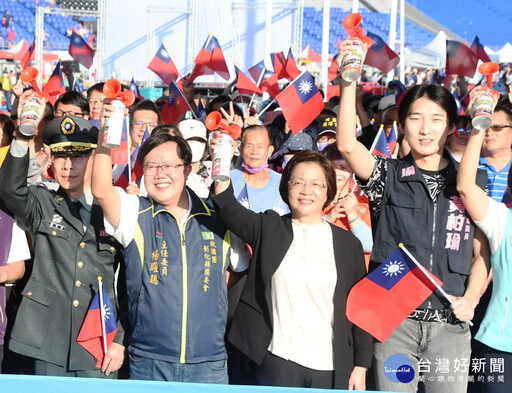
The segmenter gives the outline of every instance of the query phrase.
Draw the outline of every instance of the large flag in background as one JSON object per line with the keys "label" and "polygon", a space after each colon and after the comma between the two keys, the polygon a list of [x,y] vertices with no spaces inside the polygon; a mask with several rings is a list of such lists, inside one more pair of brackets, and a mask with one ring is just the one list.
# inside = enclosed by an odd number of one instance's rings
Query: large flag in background
{"label": "large flag in background", "polygon": [[287,77],[286,70],[286,58],[283,52],[279,52],[271,53],[270,56],[274,71],[275,74],[277,74],[278,79],[286,78]]}
{"label": "large flag in background", "polygon": [[384,157],[391,158],[391,152],[389,147],[388,142],[384,129],[383,125],[381,124],[373,143],[370,149],[370,153],[375,155],[379,155]]}
{"label": "large flag in background", "polygon": [[451,40],[446,40],[446,61],[445,74],[455,74],[473,77],[475,73],[478,61],[478,55],[474,52],[463,43]]}
{"label": "large flag in background", "polygon": [[286,60],[286,64],[285,68],[287,76],[287,79],[291,80],[292,81],[300,75],[300,72],[298,68],[295,60],[292,53],[291,49],[290,47],[288,54],[288,56]]}
{"label": "large flag in background", "polygon": [[43,93],[47,93],[49,96],[49,102],[54,105],[59,96],[66,92],[63,79],[60,60],[56,65],[52,74],[43,89]]}
{"label": "large flag in background", "polygon": [[475,36],[475,37],[470,48],[477,55],[478,59],[479,59],[484,62],[490,62],[491,60],[485,50],[484,47],[480,41],[478,36]]}
{"label": "large flag in background", "polygon": [[134,77],[132,77],[129,88],[134,94],[136,98],[143,100],[143,98],[137,85],[134,79]]}
{"label": "large flag in background", "polygon": [[386,74],[393,69],[399,64],[400,59],[399,55],[390,48],[384,41],[381,37],[373,33],[367,32],[367,35],[372,38],[373,42],[372,46],[369,48],[364,64],[377,68],[385,74]]}
{"label": "large flag in background", "polygon": [[264,92],[245,74],[241,71],[235,65],[235,69],[237,81],[237,88],[241,94],[255,94],[260,95]]}
{"label": "large flag in background", "polygon": [[84,66],[89,69],[93,63],[93,60],[95,52],[80,36],[73,32],[70,38],[69,53],[73,59]]}
{"label": "large flag in background", "polygon": [[171,57],[164,44],[162,43],[160,47],[150,63],[147,67],[149,69],[159,76],[166,85],[170,85],[172,81],[178,80],[179,73]]}
{"label": "large flag in background", "polygon": [[35,38],[32,44],[24,55],[20,62],[20,65],[22,69],[23,69],[27,68],[30,64],[31,61],[34,57],[36,45]]}
{"label": "large flag in background", "polygon": [[282,112],[293,133],[296,134],[308,126],[321,112],[324,108],[324,104],[322,96],[319,91],[312,76],[306,70],[298,76],[289,86],[275,97],[282,109]]}
{"label": "large flag in background", "polygon": [[167,101],[161,109],[161,113],[162,123],[167,124],[176,124],[181,116],[185,114],[187,111],[192,110],[187,100],[184,96],[175,81],[170,84],[169,96]]}
{"label": "large flag in background", "polygon": [[[410,314],[415,309],[433,293],[435,286],[401,248],[398,248],[376,269],[364,278],[353,287],[348,296],[346,314],[348,319],[353,323],[369,333],[381,342],[385,341],[389,336]],[[441,281],[431,274],[432,278],[442,285]]]}
{"label": "large flag in background", "polygon": [[311,49],[312,48],[308,45],[301,54],[301,58],[308,61],[313,62],[319,62],[319,64],[322,60],[322,56]]}
{"label": "large flag in background", "polygon": [[94,296],[76,341],[98,360],[96,367],[101,367],[104,358],[103,337],[101,307],[104,311],[103,322],[105,326],[107,349],[113,341],[118,329],[114,308],[105,288],[101,286],[103,302],[101,305],[99,291]]}
{"label": "large flag in background", "polygon": [[389,147],[390,153],[393,154],[395,150],[397,143],[398,132],[397,127],[397,122],[393,120],[393,124],[390,133],[387,137],[387,143]]}
{"label": "large flag in background", "polygon": [[223,53],[218,41],[214,36],[210,34],[200,50],[194,61],[195,65],[190,77],[190,81],[193,82],[195,78],[201,75],[210,75],[216,73],[224,79],[229,81],[230,75]]}

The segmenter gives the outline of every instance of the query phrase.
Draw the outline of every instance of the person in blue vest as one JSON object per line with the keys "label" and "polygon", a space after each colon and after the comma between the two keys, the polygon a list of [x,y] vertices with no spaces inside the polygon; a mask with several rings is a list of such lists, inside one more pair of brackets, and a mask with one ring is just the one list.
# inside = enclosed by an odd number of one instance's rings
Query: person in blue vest
{"label": "person in blue vest", "polygon": [[[510,391],[509,381],[512,376],[512,313],[508,310],[511,302],[512,292],[512,270],[510,270],[512,245],[509,240],[512,236],[512,209],[508,208],[505,204],[486,194],[475,182],[481,148],[488,136],[488,131],[473,129],[470,135],[468,143],[462,159],[457,181],[458,189],[465,207],[477,225],[488,238],[491,252],[491,263],[493,274],[493,285],[491,297],[475,339],[482,343],[483,347],[479,356],[486,359],[485,375],[481,391],[498,393]],[[512,177],[509,171],[507,189],[512,187]],[[499,377],[504,378],[504,383],[500,383]],[[476,92],[470,95],[475,97]],[[495,361],[493,365],[491,358]]]}
{"label": "person in blue vest", "polygon": [[[228,308],[227,299],[227,286],[230,246],[229,232],[213,210],[190,189],[186,187],[186,180],[191,171],[192,152],[186,141],[180,136],[159,133],[148,138],[140,148],[138,159],[144,171],[144,184],[149,197],[126,194],[122,189],[112,186],[110,149],[99,145],[93,167],[92,186],[93,194],[105,211],[105,227],[124,247],[129,314],[131,331],[128,343],[130,374],[131,379],[208,383],[228,383],[224,338]],[[99,119],[103,127],[105,117],[112,113],[112,105],[105,103]],[[241,271],[247,268],[240,262]]]}
{"label": "person in blue vest", "polygon": [[[356,83],[341,81],[340,116],[343,121],[338,123],[337,142],[338,149],[355,174],[358,183],[368,196],[372,216],[373,246],[369,270],[384,262],[400,243],[404,244],[422,265],[442,281],[444,291],[450,296],[451,304],[437,290],[409,315],[385,341],[374,343],[374,371],[377,389],[387,391],[416,392],[420,379],[424,380],[425,391],[440,393],[466,393],[471,352],[469,324],[464,322],[472,319],[487,279],[487,267],[481,251],[487,247],[485,236],[476,229],[462,203],[456,188],[457,164],[444,148],[447,137],[455,129],[457,113],[455,100],[448,90],[438,85],[417,85],[409,89],[401,101],[398,113],[399,123],[411,150],[408,155],[400,159],[391,159],[371,154],[356,138],[354,131],[356,124]],[[398,353],[407,355],[415,371],[414,378],[406,383],[391,381],[384,370],[390,356]],[[340,47],[340,60],[355,48],[350,37]],[[485,175],[480,173],[477,180],[481,187],[485,187]],[[446,367],[439,367],[436,359],[450,365],[451,369],[446,373]],[[442,381],[452,374],[454,382]],[[455,364],[467,364],[455,370]]]}

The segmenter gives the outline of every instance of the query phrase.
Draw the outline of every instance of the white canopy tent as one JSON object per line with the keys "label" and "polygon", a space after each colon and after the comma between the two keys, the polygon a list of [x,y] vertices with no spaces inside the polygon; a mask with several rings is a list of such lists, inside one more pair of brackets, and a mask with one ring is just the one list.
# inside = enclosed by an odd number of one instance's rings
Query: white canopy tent
{"label": "white canopy tent", "polygon": [[486,52],[487,52],[492,61],[499,63],[512,63],[512,46],[510,43],[506,43],[502,48],[497,51],[493,53],[490,53],[486,47]]}
{"label": "white canopy tent", "polygon": [[411,52],[405,55],[405,67],[422,68],[434,68],[439,69],[445,67],[446,59],[446,34],[441,30],[432,41],[424,47],[414,52]]}

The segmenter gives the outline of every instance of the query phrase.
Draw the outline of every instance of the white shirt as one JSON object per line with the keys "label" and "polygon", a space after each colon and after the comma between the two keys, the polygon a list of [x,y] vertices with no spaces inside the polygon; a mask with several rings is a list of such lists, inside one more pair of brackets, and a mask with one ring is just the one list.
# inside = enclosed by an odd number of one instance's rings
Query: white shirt
{"label": "white shirt", "polygon": [[272,277],[271,286],[271,294],[273,309],[273,337],[268,349],[275,355],[315,370],[333,370],[333,328],[334,294],[337,278],[337,273],[334,254],[332,230],[327,222],[315,225],[306,225],[293,222],[293,241],[278,269]]}

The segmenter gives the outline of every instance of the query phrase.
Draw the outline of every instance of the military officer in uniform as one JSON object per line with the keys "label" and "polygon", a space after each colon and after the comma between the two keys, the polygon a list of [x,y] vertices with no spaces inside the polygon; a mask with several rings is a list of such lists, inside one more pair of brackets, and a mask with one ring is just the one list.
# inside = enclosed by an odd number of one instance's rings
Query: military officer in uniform
{"label": "military officer in uniform", "polygon": [[92,377],[115,377],[124,360],[125,355],[123,325],[119,319],[123,313],[116,309],[119,329],[101,364],[101,368],[96,368],[97,360],[76,341],[90,304],[98,288],[97,276],[102,276],[104,285],[113,304],[118,304],[114,288],[114,275],[120,260],[120,245],[104,231],[103,212],[92,196],[90,186],[93,157],[97,141],[98,129],[87,120],[74,116],[64,116],[55,119],[48,124],[43,133],[43,141],[51,149],[51,167],[59,188],[54,192],[41,185],[27,187],[26,179],[29,163],[28,143],[30,138],[17,131],[5,161],[0,171],[0,195],[23,229],[29,231],[33,240],[35,257],[32,273],[23,291],[23,297],[9,341],[9,348],[15,352],[35,359],[34,370],[37,375]]}

